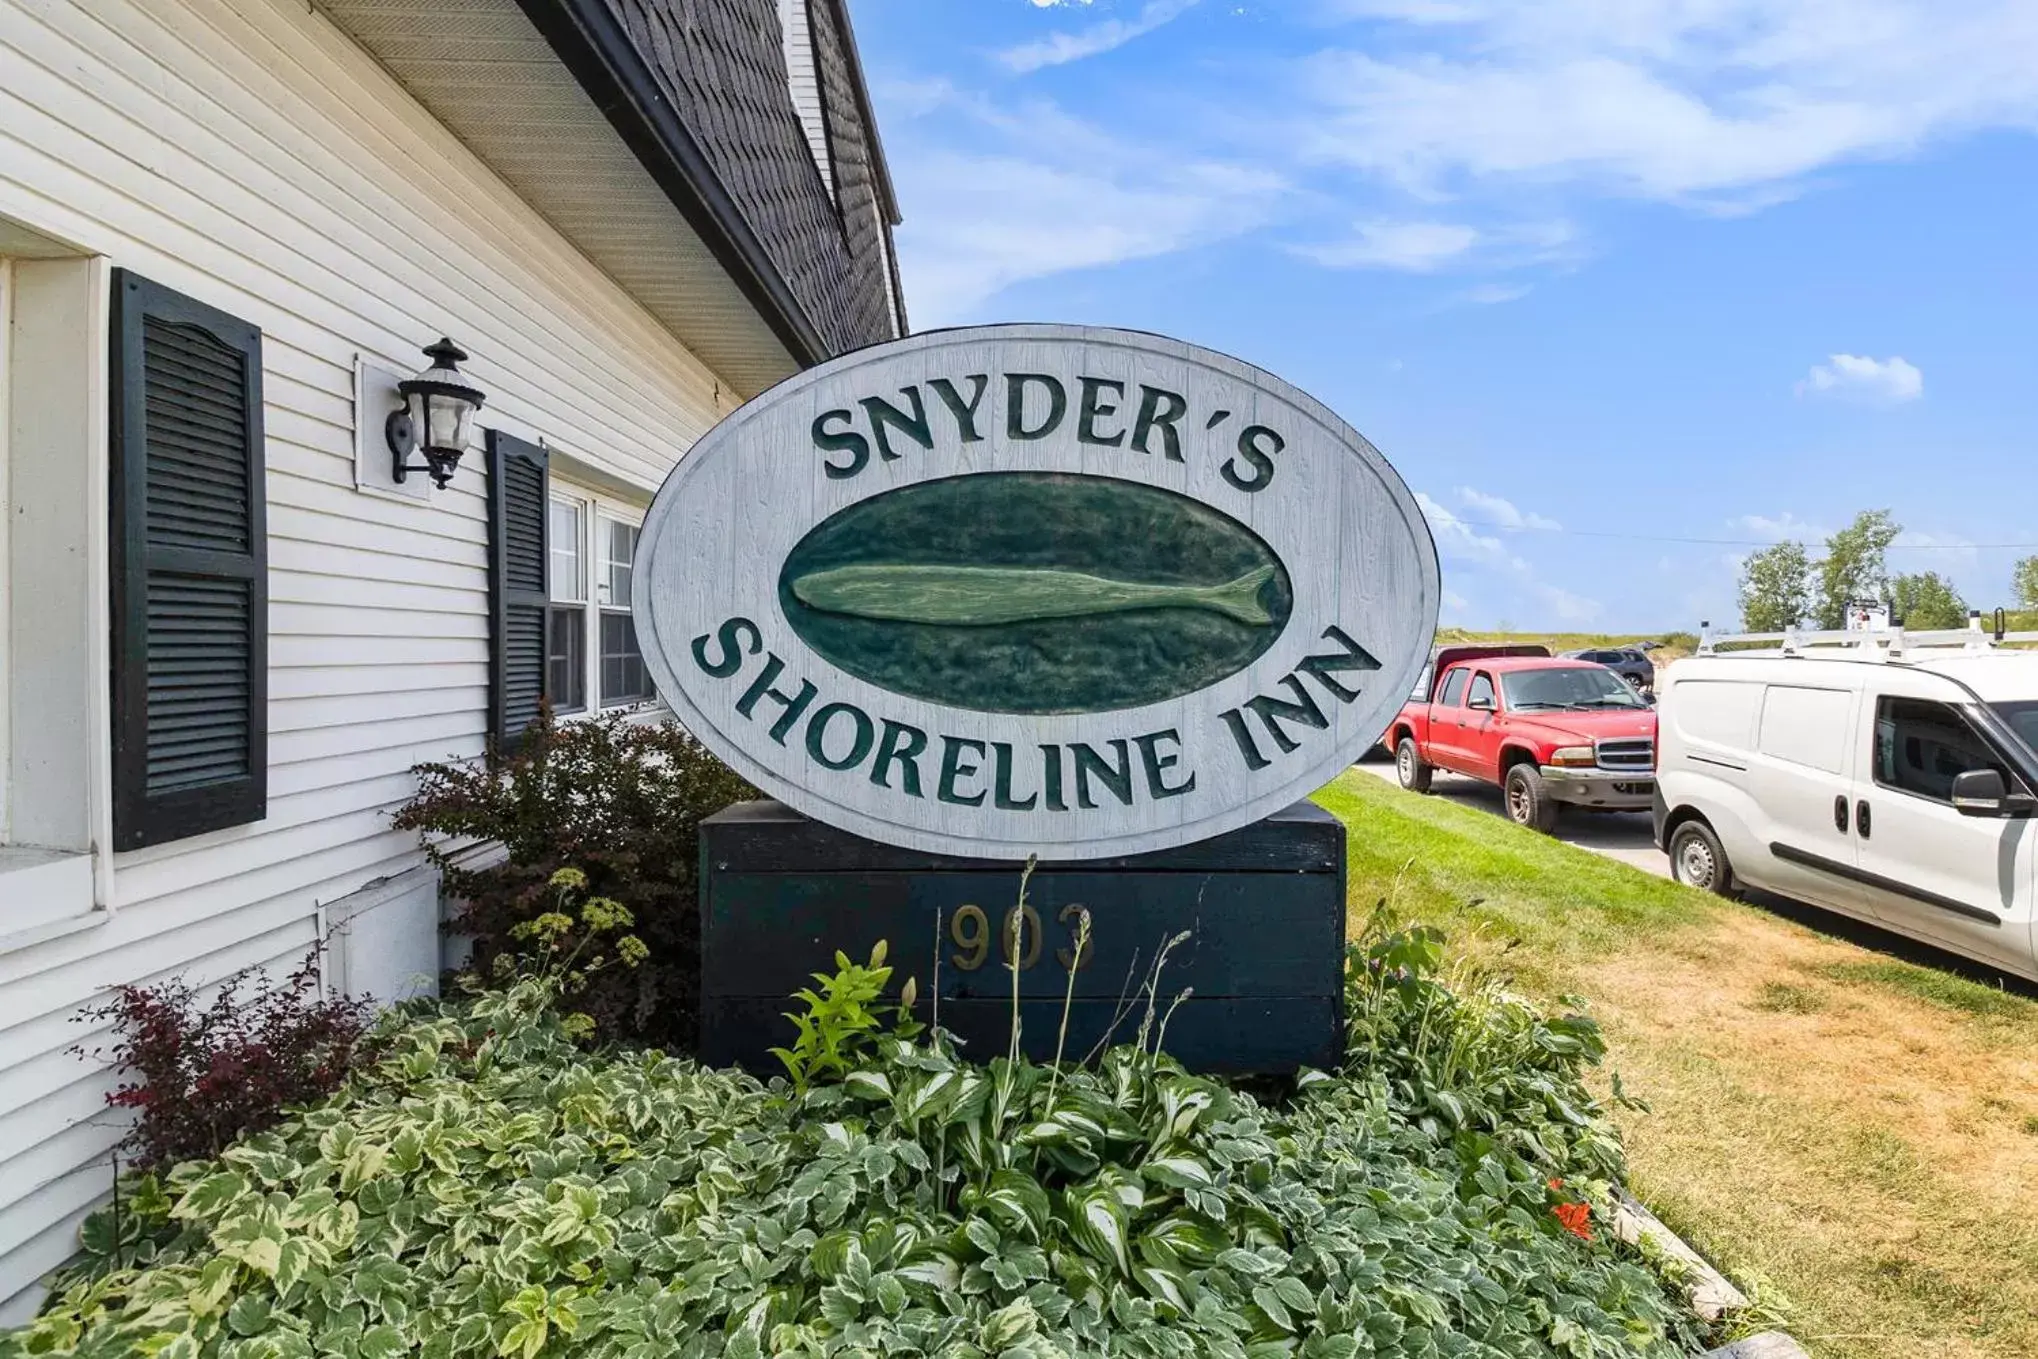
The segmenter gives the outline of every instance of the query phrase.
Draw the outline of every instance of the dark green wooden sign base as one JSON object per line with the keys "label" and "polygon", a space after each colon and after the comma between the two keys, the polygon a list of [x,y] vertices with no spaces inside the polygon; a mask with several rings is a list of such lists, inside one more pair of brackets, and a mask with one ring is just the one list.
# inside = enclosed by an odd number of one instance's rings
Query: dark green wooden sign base
{"label": "dark green wooden sign base", "polygon": [[[1305,801],[1261,822],[1198,844],[1126,858],[1039,865],[1019,919],[1021,1045],[1036,1060],[1053,1057],[1083,909],[1091,919],[1090,949],[1076,971],[1065,1053],[1079,1059],[1110,1031],[1114,1042],[1132,1042],[1147,1007],[1141,991],[1159,947],[1177,932],[1190,935],[1169,954],[1157,991],[1160,1014],[1189,989],[1166,1029],[1166,1050],[1195,1071],[1272,1073],[1336,1064],[1343,1044],[1342,974],[1345,916],[1345,828],[1329,814]],[[1021,865],[938,856],[872,842],[810,820],[774,801],[734,805],[702,823],[701,1055],[709,1064],[778,1070],[767,1049],[791,1044],[790,994],[832,967],[837,949],[862,962],[879,939],[887,942],[896,986],[910,976],[918,982],[918,1018],[930,1019],[938,983],[940,1025],[966,1041],[966,1052],[980,1061],[1007,1051],[1013,978],[1006,943],[1018,901]]]}

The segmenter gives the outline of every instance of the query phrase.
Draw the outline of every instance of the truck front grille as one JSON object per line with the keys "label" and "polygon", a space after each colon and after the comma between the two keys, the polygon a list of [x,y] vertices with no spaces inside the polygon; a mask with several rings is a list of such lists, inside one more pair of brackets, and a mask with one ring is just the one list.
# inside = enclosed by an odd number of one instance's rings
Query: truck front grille
{"label": "truck front grille", "polygon": [[1596,759],[1600,768],[1624,770],[1652,770],[1654,766],[1654,742],[1647,738],[1599,741],[1595,747]]}

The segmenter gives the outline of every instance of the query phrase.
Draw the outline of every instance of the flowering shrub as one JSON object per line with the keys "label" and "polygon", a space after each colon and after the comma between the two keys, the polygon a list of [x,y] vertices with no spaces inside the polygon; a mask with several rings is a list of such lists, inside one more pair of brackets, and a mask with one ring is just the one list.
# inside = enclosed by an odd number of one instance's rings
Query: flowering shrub
{"label": "flowering shrub", "polygon": [[370,1013],[368,1002],[323,994],[317,947],[280,987],[267,987],[264,972],[252,968],[228,980],[209,1003],[201,1005],[197,990],[184,980],[118,988],[107,1002],[81,1012],[80,1022],[112,1021],[115,1036],[111,1046],[93,1054],[112,1058],[122,1082],[107,1098],[109,1106],[137,1112],[137,1121],[125,1144],[133,1164],[146,1169],[221,1154],[236,1138],[274,1126],[287,1108],[311,1103],[338,1088],[355,1058]]}
{"label": "flowering shrub", "polygon": [[[481,762],[421,764],[419,794],[396,816],[396,827],[418,831],[428,853],[444,872],[447,894],[463,903],[452,927],[474,940],[474,969],[481,978],[498,977],[497,961],[542,963],[552,955],[552,943],[522,929],[554,908],[553,874],[570,867],[585,875],[587,892],[628,909],[645,953],[638,966],[605,969],[575,1000],[607,1039],[634,1039],[690,1051],[697,1022],[699,926],[695,881],[700,820],[755,792],[676,724],[632,722],[617,715],[554,725],[548,715],[514,755]],[[508,860],[480,869],[463,866],[454,852],[476,840],[501,842]]]}
{"label": "flowering shrub", "polygon": [[[1346,1075],[1307,1073],[1275,1104],[1129,1045],[1088,1066],[963,1061],[938,1031],[921,1041],[880,1034],[859,1063],[798,1090],[653,1054],[576,1048],[541,981],[528,981],[390,1028],[376,1060],[326,1103],[203,1163],[131,1184],[118,1220],[103,1214],[85,1234],[89,1254],[15,1346],[35,1354],[300,1359],[317,1355],[612,1359],[760,1359],[765,1355],[1052,1359],[1073,1356],[1359,1359],[1363,1356],[1567,1356],[1571,1359],[1666,1359],[1695,1350],[1693,1325],[1658,1277],[1616,1242],[1585,1241],[1551,1216],[1549,1180],[1592,1173],[1598,1151],[1582,1137],[1542,1139],[1543,1156],[1502,1136],[1445,1126],[1374,1048]],[[1580,1052],[1543,1064],[1553,1090],[1576,1102]],[[1479,1107],[1505,1120],[1482,1077]]]}
{"label": "flowering shrub", "polygon": [[[611,966],[640,967],[648,955],[648,947],[631,930],[635,919],[629,910],[611,899],[588,896],[588,877],[579,869],[570,867],[557,870],[548,881],[552,908],[511,928],[511,937],[532,957],[521,969],[554,991],[563,1004],[571,1004],[584,994],[595,978]],[[567,1012],[561,1024],[570,1037],[589,1038],[598,1028],[592,1017],[581,1011]],[[493,961],[500,980],[508,980],[519,969],[509,954],[498,954]],[[478,979],[469,978],[470,988],[479,989]]]}

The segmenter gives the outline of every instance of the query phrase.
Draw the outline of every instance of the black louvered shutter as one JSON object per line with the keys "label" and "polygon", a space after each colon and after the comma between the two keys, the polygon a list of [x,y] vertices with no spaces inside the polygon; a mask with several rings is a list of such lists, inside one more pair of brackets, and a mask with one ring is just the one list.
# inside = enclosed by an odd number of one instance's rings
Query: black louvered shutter
{"label": "black louvered shutter", "polygon": [[110,490],[114,839],[116,849],[144,847],[263,819],[266,810],[267,594],[261,333],[255,326],[119,269],[113,277]]}
{"label": "black louvered shutter", "polygon": [[492,625],[490,736],[500,750],[514,750],[531,724],[538,720],[546,694],[548,459],[546,449],[491,429],[488,435]]}

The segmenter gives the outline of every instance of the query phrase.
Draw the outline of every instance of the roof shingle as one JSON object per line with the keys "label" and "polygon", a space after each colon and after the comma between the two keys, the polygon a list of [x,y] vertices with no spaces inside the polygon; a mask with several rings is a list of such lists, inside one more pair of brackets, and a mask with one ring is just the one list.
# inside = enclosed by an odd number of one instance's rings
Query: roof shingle
{"label": "roof shingle", "polygon": [[668,100],[810,323],[832,354],[893,338],[887,214],[878,197],[875,137],[866,126],[866,100],[847,44],[853,42],[830,0],[813,0],[811,18],[841,207],[827,190],[793,105],[776,0],[604,0],[637,49],[664,99]]}

